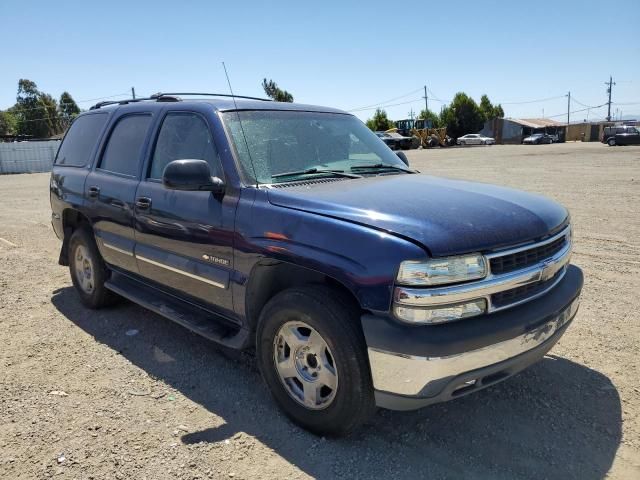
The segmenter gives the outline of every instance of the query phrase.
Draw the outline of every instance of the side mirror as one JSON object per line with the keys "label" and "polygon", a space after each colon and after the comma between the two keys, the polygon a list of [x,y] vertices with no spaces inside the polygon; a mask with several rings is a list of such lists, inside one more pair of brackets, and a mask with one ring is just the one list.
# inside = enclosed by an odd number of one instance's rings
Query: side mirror
{"label": "side mirror", "polygon": [[216,177],[212,177],[208,163],[203,160],[191,159],[173,160],[165,167],[162,180],[165,187],[169,189],[187,191],[210,191],[217,194],[223,193],[225,189],[225,185],[222,179]]}
{"label": "side mirror", "polygon": [[409,162],[408,159],[403,151],[396,151],[396,154],[400,159],[406,166],[409,166]]}

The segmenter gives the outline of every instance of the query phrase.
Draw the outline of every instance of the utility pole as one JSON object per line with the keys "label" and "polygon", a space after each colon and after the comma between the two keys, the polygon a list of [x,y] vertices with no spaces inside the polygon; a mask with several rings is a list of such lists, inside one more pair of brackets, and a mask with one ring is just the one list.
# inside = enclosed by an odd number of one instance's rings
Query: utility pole
{"label": "utility pole", "polygon": [[611,121],[611,106],[612,86],[617,84],[616,83],[612,81],[612,76],[610,76],[610,78],[609,82],[605,82],[605,85],[608,85],[607,91],[608,95],[608,110],[607,121]]}
{"label": "utility pole", "polygon": [[571,97],[570,90],[567,95],[568,99],[567,114],[567,125],[569,125],[570,121],[570,105]]}
{"label": "utility pole", "polygon": [[135,88],[133,87],[131,87],[132,97],[135,101],[136,97],[135,92]]}
{"label": "utility pole", "polygon": [[412,108],[411,109],[409,113],[409,115],[411,119],[412,121],[414,117],[414,112]]}
{"label": "utility pole", "polygon": [[425,112],[428,112],[428,100],[427,87],[425,84],[424,88],[424,92],[425,106]]}

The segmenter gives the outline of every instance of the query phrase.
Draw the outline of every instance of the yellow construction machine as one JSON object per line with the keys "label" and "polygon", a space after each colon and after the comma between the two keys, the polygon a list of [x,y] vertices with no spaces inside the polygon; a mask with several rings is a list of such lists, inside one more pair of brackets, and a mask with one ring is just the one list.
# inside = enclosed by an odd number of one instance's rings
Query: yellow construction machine
{"label": "yellow construction machine", "polygon": [[389,132],[396,132],[405,136],[412,136],[417,138],[416,147],[421,146],[424,148],[439,146],[445,147],[451,145],[450,140],[446,133],[446,127],[438,128],[432,128],[430,121],[422,119],[412,120],[414,119],[405,119],[396,122],[396,128],[389,130]]}

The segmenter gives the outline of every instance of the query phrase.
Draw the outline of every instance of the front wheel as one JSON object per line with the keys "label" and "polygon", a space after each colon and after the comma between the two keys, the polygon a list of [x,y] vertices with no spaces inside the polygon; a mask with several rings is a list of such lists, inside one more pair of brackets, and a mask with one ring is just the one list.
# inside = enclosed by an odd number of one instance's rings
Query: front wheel
{"label": "front wheel", "polygon": [[345,435],[366,421],[375,410],[372,381],[367,358],[365,341],[359,326],[359,311],[337,292],[323,285],[286,289],[269,301],[261,313],[257,333],[257,358],[262,376],[279,406],[295,423],[319,435]]}
{"label": "front wheel", "polygon": [[614,138],[609,138],[607,142],[609,146],[615,146],[616,144],[616,142]]}

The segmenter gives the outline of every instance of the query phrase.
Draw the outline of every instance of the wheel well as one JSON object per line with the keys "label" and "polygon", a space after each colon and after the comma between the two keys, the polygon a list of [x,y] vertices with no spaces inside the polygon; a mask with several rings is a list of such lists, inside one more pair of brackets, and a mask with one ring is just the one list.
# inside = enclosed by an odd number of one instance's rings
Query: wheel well
{"label": "wheel well", "polygon": [[283,262],[264,262],[258,264],[253,268],[246,292],[245,301],[246,315],[251,329],[255,330],[262,309],[269,300],[282,291],[292,287],[311,284],[321,284],[328,285],[357,309],[361,310],[358,300],[350,290],[340,282],[329,276],[307,268]]}
{"label": "wheel well", "polygon": [[60,254],[59,261],[59,265],[69,266],[68,253],[68,246],[72,233],[77,229],[85,225],[89,226],[91,225],[87,217],[78,211],[70,208],[64,210],[62,216],[62,222],[64,234],[63,243]]}

